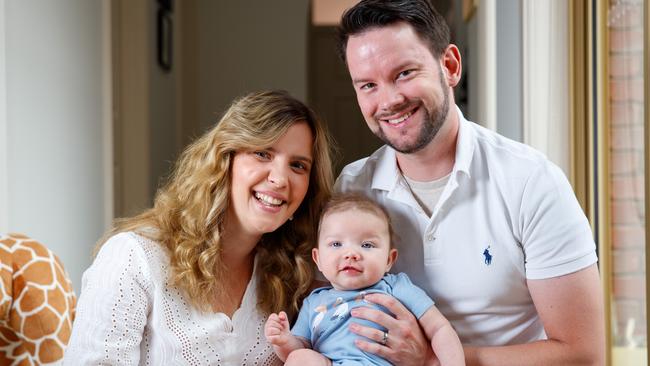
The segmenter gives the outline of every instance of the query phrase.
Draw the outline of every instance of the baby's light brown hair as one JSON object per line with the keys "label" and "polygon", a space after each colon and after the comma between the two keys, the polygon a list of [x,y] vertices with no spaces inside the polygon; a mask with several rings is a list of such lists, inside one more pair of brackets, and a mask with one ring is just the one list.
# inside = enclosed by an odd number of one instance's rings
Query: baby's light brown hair
{"label": "baby's light brown hair", "polygon": [[[320,230],[322,222],[325,216],[332,213],[355,209],[372,214],[385,221],[388,229],[390,242],[390,248],[393,248],[394,234],[390,217],[385,209],[376,202],[367,197],[357,193],[336,193],[331,196],[324,206],[320,214],[317,237],[320,235]],[[316,247],[318,244],[316,241]]]}

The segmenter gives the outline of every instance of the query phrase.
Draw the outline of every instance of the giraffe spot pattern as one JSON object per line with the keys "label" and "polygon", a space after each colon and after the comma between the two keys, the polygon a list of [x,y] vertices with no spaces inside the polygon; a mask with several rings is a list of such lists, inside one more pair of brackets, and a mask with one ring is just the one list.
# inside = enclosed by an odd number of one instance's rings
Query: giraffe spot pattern
{"label": "giraffe spot pattern", "polygon": [[13,234],[0,235],[0,365],[23,365],[28,366],[54,364],[61,361],[70,336],[75,313],[76,299],[71,283],[60,260],[48,248],[25,235]]}

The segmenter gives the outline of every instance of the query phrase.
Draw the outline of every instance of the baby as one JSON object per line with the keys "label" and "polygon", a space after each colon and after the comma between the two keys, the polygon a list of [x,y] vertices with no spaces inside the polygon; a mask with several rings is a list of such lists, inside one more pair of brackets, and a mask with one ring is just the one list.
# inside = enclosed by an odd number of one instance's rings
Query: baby
{"label": "baby", "polygon": [[[332,285],[316,289],[304,301],[296,323],[291,330],[286,313],[271,314],[265,325],[265,336],[281,360],[286,361],[286,365],[338,365],[342,364],[375,365],[391,365],[388,361],[374,354],[364,352],[355,346],[354,339],[360,337],[348,330],[351,320],[350,309],[361,306],[373,306],[387,311],[383,308],[363,300],[366,293],[383,293],[392,295],[411,311],[418,320],[442,366],[464,365],[464,353],[457,334],[424,291],[412,284],[406,274],[402,273],[396,275],[387,273],[397,258],[397,250],[392,247],[391,241],[392,231],[387,213],[378,205],[369,199],[358,195],[342,194],[332,198],[325,207],[321,215],[318,233],[318,248],[312,249],[312,256],[319,269]],[[352,320],[378,329],[371,339],[385,347],[389,346],[387,332],[376,324],[360,319]]]}

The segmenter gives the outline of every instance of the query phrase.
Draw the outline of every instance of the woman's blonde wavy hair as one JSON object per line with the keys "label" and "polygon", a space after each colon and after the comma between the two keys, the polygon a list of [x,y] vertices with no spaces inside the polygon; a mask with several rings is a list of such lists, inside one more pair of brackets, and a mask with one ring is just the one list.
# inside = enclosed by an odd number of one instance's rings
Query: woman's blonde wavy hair
{"label": "woman's blonde wavy hair", "polygon": [[223,232],[224,217],[230,202],[232,159],[237,152],[267,148],[277,141],[294,124],[303,122],[308,124],[313,135],[313,161],[308,190],[303,201],[293,215],[294,219],[285,223],[275,231],[264,235],[257,246],[258,308],[267,313],[285,310],[293,320],[313,279],[314,270],[311,258],[311,250],[317,228],[320,210],[330,195],[333,181],[330,152],[331,140],[325,127],[312,110],[283,91],[264,91],[249,94],[233,102],[218,124],[194,142],[183,152],[166,184],[157,192],[153,207],[134,217],[117,220],[109,235],[125,231],[135,231],[158,242],[169,250],[173,284],[185,291],[191,303],[200,310],[209,311],[216,296],[225,295],[222,280],[226,277],[227,264],[222,261],[220,239]]}

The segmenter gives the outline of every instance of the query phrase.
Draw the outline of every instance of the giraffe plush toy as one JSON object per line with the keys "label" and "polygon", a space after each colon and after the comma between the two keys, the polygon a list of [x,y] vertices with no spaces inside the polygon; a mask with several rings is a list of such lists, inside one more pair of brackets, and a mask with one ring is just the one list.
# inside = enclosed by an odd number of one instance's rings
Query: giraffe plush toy
{"label": "giraffe plush toy", "polygon": [[48,249],[38,242],[20,234],[0,235],[0,365],[46,365],[60,364],[71,332],[76,300],[71,283],[59,259]]}

